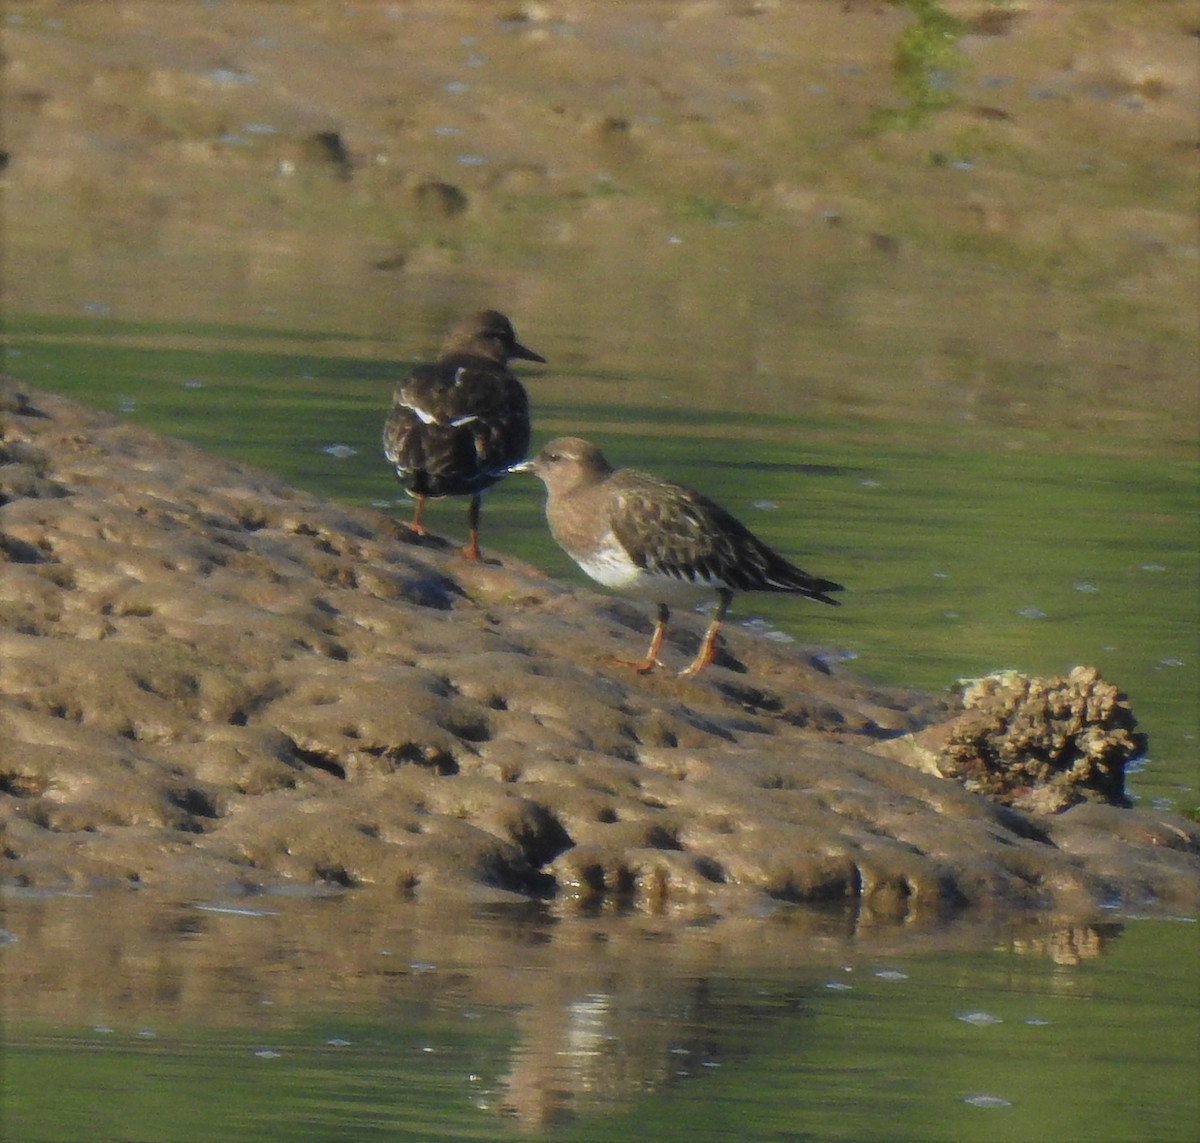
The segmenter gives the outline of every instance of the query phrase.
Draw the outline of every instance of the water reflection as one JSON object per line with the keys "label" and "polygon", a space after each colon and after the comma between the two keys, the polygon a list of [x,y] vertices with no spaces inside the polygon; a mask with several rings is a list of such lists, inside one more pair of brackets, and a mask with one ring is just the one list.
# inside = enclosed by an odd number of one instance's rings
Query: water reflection
{"label": "water reflection", "polygon": [[[254,1050],[276,1057],[314,1052],[314,1028],[335,1012],[337,1034],[320,1033],[320,1044],[346,1048],[401,1031],[411,1039],[383,1049],[400,1057],[415,1050],[435,1053],[477,1108],[532,1128],[624,1109],[639,1098],[805,1040],[811,1012],[823,995],[857,996],[874,988],[914,989],[913,973],[894,967],[898,956],[972,954],[995,948],[1068,966],[1100,956],[1121,926],[1062,926],[1010,934],[972,923],[918,935],[884,927],[852,936],[843,917],[801,909],[772,918],[732,919],[688,927],[646,917],[563,917],[538,906],[388,908],[360,894],[317,899],[263,898],[205,903],[163,903],[151,894],[33,895],[10,892],[5,901],[10,940],[2,953],[7,986],[5,1016],[8,1028],[53,1027],[92,1042],[157,1038],[163,1051],[189,1051],[187,1028],[236,1028],[259,1039]],[[477,1026],[478,1047],[461,1046],[463,1021]],[[956,1018],[983,1027],[982,1008]]]}
{"label": "water reflection", "polygon": [[1074,966],[1102,956],[1109,942],[1120,934],[1124,926],[1115,923],[1106,925],[1068,926],[1040,935],[1014,939],[1009,947],[1013,953],[1045,957],[1057,964]]}
{"label": "water reflection", "polygon": [[[650,991],[592,992],[575,997],[538,995],[515,1015],[519,1039],[511,1054],[511,1068],[500,1080],[502,1095],[496,1110],[525,1124],[540,1126],[617,1108],[635,1096],[660,1091],[672,1083],[719,1066],[724,1053],[716,1031],[722,1026],[723,1007],[707,979],[682,979]],[[620,990],[625,982],[611,981]]]}

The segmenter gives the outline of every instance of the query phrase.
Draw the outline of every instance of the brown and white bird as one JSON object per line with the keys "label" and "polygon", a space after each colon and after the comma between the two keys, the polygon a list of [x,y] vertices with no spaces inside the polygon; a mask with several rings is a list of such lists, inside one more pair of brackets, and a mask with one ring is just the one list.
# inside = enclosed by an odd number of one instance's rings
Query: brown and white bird
{"label": "brown and white bird", "polygon": [[545,363],[543,357],[518,342],[508,317],[489,309],[466,316],[452,329],[434,362],[415,366],[409,376],[397,384],[383,436],[384,453],[408,495],[416,501],[409,528],[418,535],[427,534],[422,521],[426,498],[469,495],[468,522],[470,540],[461,553],[470,561],[481,558],[478,540],[482,492],[507,475],[512,465],[526,455],[530,444],[530,413],[527,395],[519,380],[507,368],[508,360],[516,358]]}
{"label": "brown and white bird", "polygon": [[715,595],[719,603],[694,660],[680,675],[694,676],[713,660],[716,633],[737,591],[792,592],[836,607],[838,601],[825,594],[842,590],[841,584],[807,574],[768,547],[722,507],[693,490],[640,471],[612,468],[595,445],[575,437],[551,441],[536,457],[512,469],[541,477],[547,488],[546,515],[554,539],[589,577],[618,592],[652,600],[657,604],[657,622],[647,654],[642,661],[616,660],[644,674],[654,669],[669,618],[669,604],[693,604]]}

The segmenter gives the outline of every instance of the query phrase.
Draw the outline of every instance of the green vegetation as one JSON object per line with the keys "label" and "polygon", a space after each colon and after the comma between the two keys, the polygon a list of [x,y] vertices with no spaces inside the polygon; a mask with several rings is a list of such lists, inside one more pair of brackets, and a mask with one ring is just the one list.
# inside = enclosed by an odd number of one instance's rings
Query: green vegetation
{"label": "green vegetation", "polygon": [[897,89],[906,102],[904,107],[878,112],[872,121],[876,131],[907,130],[922,126],[932,115],[953,103],[952,82],[962,63],[956,44],[962,30],[960,22],[947,13],[936,0],[890,0],[894,5],[910,10],[915,18],[898,39],[892,63]]}

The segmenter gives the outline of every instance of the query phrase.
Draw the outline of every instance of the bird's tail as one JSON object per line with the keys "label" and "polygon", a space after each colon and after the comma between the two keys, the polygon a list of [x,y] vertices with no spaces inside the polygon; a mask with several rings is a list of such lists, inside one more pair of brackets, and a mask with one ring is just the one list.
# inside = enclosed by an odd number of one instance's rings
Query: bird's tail
{"label": "bird's tail", "polygon": [[813,577],[808,577],[808,583],[803,592],[810,598],[834,606],[840,606],[840,600],[828,597],[827,592],[839,592],[845,590],[843,585],[830,580]]}
{"label": "bird's tail", "polygon": [[834,581],[811,575],[781,558],[773,562],[766,570],[766,579],[770,589],[800,594],[817,601],[833,606],[840,606],[840,601],[830,597],[828,593],[844,591],[844,586]]}

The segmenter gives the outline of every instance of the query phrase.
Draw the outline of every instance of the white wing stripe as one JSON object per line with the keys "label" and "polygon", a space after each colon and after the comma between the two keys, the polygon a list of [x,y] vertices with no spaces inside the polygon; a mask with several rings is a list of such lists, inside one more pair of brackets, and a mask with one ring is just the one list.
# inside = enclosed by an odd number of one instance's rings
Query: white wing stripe
{"label": "white wing stripe", "polygon": [[420,419],[422,423],[427,425],[435,423],[437,419],[435,415],[422,408],[409,400],[400,400],[398,403],[404,408],[408,409]]}

